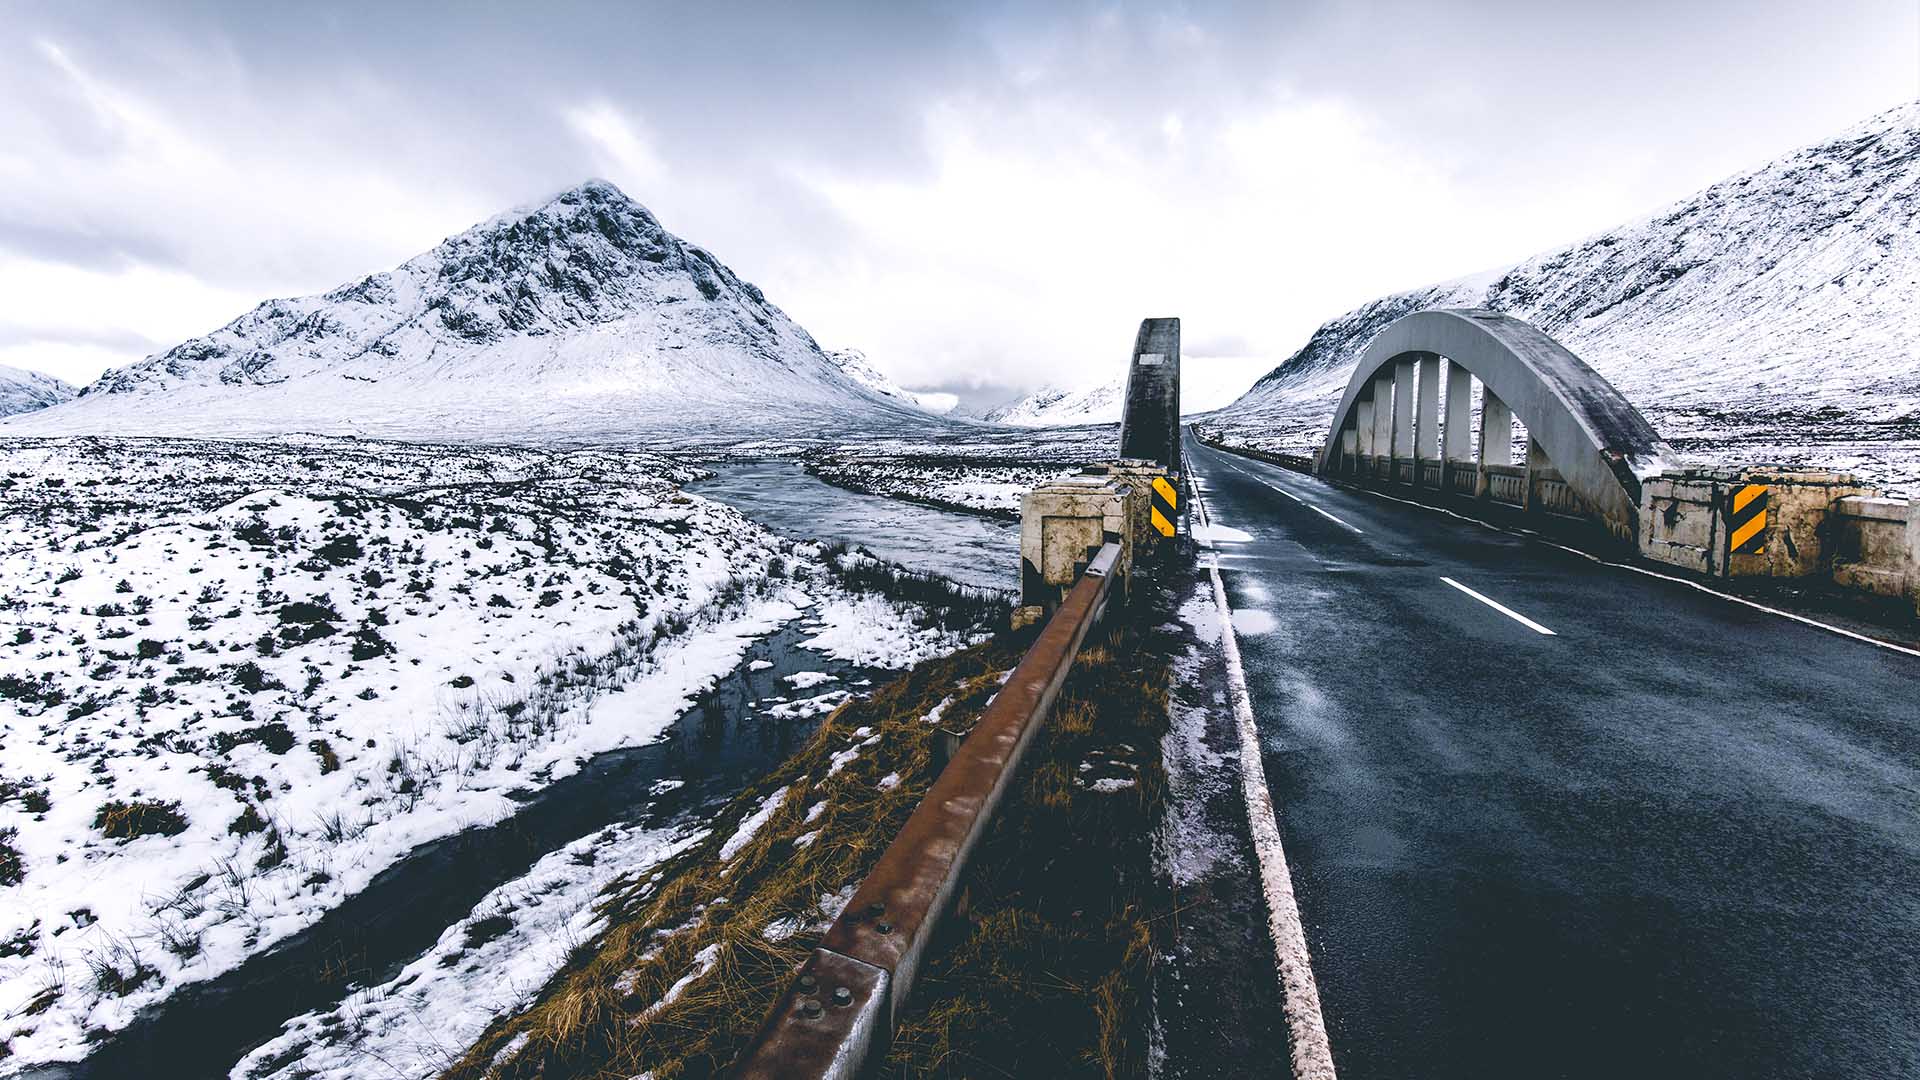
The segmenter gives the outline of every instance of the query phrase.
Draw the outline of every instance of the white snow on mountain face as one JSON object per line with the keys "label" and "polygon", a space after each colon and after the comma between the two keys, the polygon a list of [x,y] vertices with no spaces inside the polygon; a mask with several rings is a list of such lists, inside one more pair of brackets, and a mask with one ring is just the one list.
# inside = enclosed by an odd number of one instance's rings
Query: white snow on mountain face
{"label": "white snow on mountain face", "polygon": [[871,364],[861,350],[855,349],[832,350],[827,355],[846,376],[863,387],[889,398],[903,402],[930,413],[942,415],[954,412],[960,402],[957,395],[945,392],[912,391],[900,387]]}
{"label": "white snow on mountain face", "polygon": [[1124,376],[1119,380],[1073,390],[1048,385],[1024,397],[987,413],[983,418],[989,422],[1020,426],[1064,426],[1104,423],[1118,423],[1124,398]]}
{"label": "white snow on mountain face", "polygon": [[532,209],[510,212],[463,232],[400,266],[317,296],[267,301],[225,327],[131,366],[110,372],[66,406],[0,424],[0,434],[147,434],[241,436],[302,432],[459,441],[729,441],[747,434],[808,434],[828,425],[840,430],[925,423],[925,413],[850,380],[805,331],[707,252],[668,233],[650,213],[607,182],[590,181]]}
{"label": "white snow on mountain face", "polygon": [[41,373],[0,364],[0,417],[15,415],[51,407],[72,399],[79,391],[73,386],[59,379]]}
{"label": "white snow on mountain face", "polygon": [[[1128,364],[1124,358],[1115,361],[1113,377],[1098,385],[1072,390],[1049,386],[986,414],[983,419],[995,423],[1037,427],[1119,423],[1124,400]],[[1183,416],[1202,413],[1220,408],[1243,395],[1256,377],[1265,373],[1267,360],[1242,358],[1187,357],[1182,360],[1181,391]]]}
{"label": "white snow on mountain face", "polygon": [[1721,182],[1654,215],[1509,268],[1377,299],[1320,326],[1303,348],[1264,377],[1245,397],[1200,423],[1209,434],[1270,449],[1317,450],[1356,360],[1377,331],[1410,312],[1436,307],[1484,307],[1524,318],[1552,335],[1606,376],[1683,454],[1725,464],[1782,461],[1847,468],[1884,485],[1910,486],[1920,474],[1920,243],[1920,102],[1886,112],[1836,138]]}

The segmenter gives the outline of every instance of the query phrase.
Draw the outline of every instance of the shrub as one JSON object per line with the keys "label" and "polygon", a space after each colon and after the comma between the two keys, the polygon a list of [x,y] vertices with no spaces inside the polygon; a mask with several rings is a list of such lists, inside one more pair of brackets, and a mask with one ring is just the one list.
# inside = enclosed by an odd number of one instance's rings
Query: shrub
{"label": "shrub", "polygon": [[326,739],[316,739],[308,742],[308,749],[317,755],[320,761],[322,776],[340,769],[340,762],[337,754]]}
{"label": "shrub", "polygon": [[354,633],[351,657],[355,662],[370,660],[393,652],[393,646],[371,625],[366,625]]}
{"label": "shrub", "polygon": [[357,537],[350,534],[334,538],[316,550],[315,556],[335,566],[340,566],[363,557],[363,550]]}
{"label": "shrub", "polygon": [[245,836],[264,831],[268,825],[253,804],[248,802],[239,816],[228,825],[228,832],[233,835]]}
{"label": "shrub", "polygon": [[13,828],[0,829],[0,887],[12,886],[20,883],[24,877],[24,865],[21,855],[11,842],[18,831]]}
{"label": "shrub", "polygon": [[167,802],[152,800],[130,802],[111,800],[99,806],[94,824],[107,838],[125,840],[147,835],[175,836],[185,831],[189,823],[183,815],[179,801]]}

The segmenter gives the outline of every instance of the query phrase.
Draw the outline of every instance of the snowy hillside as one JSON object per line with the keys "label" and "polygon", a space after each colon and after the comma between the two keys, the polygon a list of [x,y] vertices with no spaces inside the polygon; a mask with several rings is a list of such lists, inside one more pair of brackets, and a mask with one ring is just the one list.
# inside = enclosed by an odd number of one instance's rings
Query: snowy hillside
{"label": "snowy hillside", "polygon": [[933,414],[940,415],[953,413],[959,403],[957,395],[951,393],[911,391],[900,387],[868,361],[864,353],[856,348],[831,351],[827,355],[849,379],[874,392]]}
{"label": "snowy hillside", "polygon": [[76,388],[59,379],[40,373],[0,364],[0,418],[46,408],[72,399],[78,392]]}
{"label": "snowy hillside", "polygon": [[[987,421],[1019,426],[1066,426],[1090,424],[1118,424],[1123,407],[1127,364],[1123,357],[1115,362],[1113,377],[1100,384],[1071,391],[1049,386],[986,414]],[[1185,357],[1181,365],[1182,414],[1195,414],[1217,409],[1239,398],[1267,367],[1261,360],[1241,358]]]}
{"label": "snowy hillside", "polygon": [[728,441],[747,435],[810,435],[827,422],[856,430],[927,422],[926,414],[851,381],[806,332],[710,254],[669,234],[649,212],[607,182],[590,181],[530,210],[511,212],[468,230],[398,267],[317,296],[268,301],[224,327],[127,368],[109,372],[69,405],[0,424],[0,435],[101,433],[243,436],[297,431],[461,441],[542,440],[672,442]]}
{"label": "snowy hillside", "polygon": [[1525,318],[1557,338],[1610,379],[1682,452],[1707,461],[1801,461],[1851,468],[1882,483],[1907,486],[1920,474],[1920,244],[1920,102],[1889,111],[1832,140],[1731,178],[1652,216],[1502,270],[1377,299],[1322,325],[1303,348],[1262,379],[1243,399],[1202,421],[1202,429],[1232,441],[1275,449],[1316,450],[1357,357],[1377,331],[1407,313],[1433,307],[1485,307]]}
{"label": "snowy hillside", "polygon": [[[311,926],[423,844],[516,814],[532,795],[579,774],[598,752],[653,743],[771,635],[793,633],[812,673],[738,719],[770,739],[850,698],[858,684],[824,686],[834,666],[901,667],[966,644],[966,634],[844,583],[820,546],[782,540],[731,509],[678,488],[698,471],[640,452],[419,445],[299,436],[272,442],[94,439],[20,440],[0,446],[0,573],[8,615],[0,653],[0,1013],[11,1019],[0,1042],[0,1075],[81,1056],[186,985],[210,980]],[[573,934],[589,932],[599,885],[671,852],[685,837],[618,824],[555,853],[472,917],[515,927],[483,967],[470,956],[427,979],[440,1011],[381,1019],[416,1057],[444,1041],[456,1049],[563,963]],[[333,1076],[375,1075],[366,1060]]]}
{"label": "snowy hillside", "polygon": [[1051,386],[1043,387],[1027,396],[988,412],[983,418],[990,422],[1021,426],[1062,426],[1119,422],[1124,393],[1124,378],[1088,388],[1069,390]]}

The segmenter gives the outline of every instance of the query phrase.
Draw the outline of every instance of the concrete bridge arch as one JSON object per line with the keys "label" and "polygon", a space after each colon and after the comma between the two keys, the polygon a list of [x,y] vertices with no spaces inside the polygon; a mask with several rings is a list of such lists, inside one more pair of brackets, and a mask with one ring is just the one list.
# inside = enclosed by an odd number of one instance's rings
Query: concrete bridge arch
{"label": "concrete bridge arch", "polygon": [[[1644,416],[1595,370],[1538,328],[1511,316],[1478,309],[1436,309],[1405,316],[1379,333],[1362,353],[1316,462],[1321,474],[1366,476],[1491,498],[1523,506],[1594,517],[1622,540],[1635,537],[1641,478],[1668,468],[1675,456]],[[1511,453],[1511,417],[1518,415],[1530,435],[1526,465],[1514,466]],[[1479,456],[1473,455],[1471,380],[1477,377],[1484,389]],[[1443,361],[1447,388],[1445,415],[1441,416],[1439,392]]]}

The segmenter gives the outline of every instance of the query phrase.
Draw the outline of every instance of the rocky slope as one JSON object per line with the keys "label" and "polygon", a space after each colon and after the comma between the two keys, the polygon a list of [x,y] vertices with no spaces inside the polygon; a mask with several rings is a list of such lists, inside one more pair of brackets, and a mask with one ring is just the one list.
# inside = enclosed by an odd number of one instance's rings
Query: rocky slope
{"label": "rocky slope", "polygon": [[1798,461],[1848,467],[1897,488],[1920,476],[1920,243],[1920,102],[1883,113],[1842,135],[1726,180],[1651,216],[1505,269],[1377,299],[1321,325],[1304,347],[1260,380],[1242,399],[1203,420],[1202,429],[1232,441],[1280,449],[1317,449],[1355,361],[1375,333],[1406,313],[1433,307],[1485,307],[1525,318],[1553,335],[1610,379],[1682,451],[1705,461]]}
{"label": "rocky slope", "polygon": [[914,391],[900,387],[889,377],[872,365],[860,349],[845,349],[828,352],[828,356],[849,379],[875,393],[936,415],[954,414],[959,404],[957,395],[945,392]]}
{"label": "rocky slope", "polygon": [[76,388],[61,380],[41,373],[0,364],[0,417],[35,411],[60,404],[73,398],[79,392]]}
{"label": "rocky slope", "polygon": [[983,418],[990,422],[1021,426],[1062,426],[1102,423],[1118,423],[1124,396],[1124,360],[1115,365],[1123,370],[1122,377],[1111,382],[1075,390],[1046,386],[1024,397],[988,412]]}
{"label": "rocky slope", "polygon": [[804,330],[705,250],[681,240],[611,184],[592,180],[532,209],[511,212],[468,230],[398,267],[315,296],[267,301],[225,327],[101,378],[71,404],[0,424],[0,435],[97,433],[242,436],[302,432],[467,441],[611,441],[689,445],[927,423],[927,414],[850,380]]}

